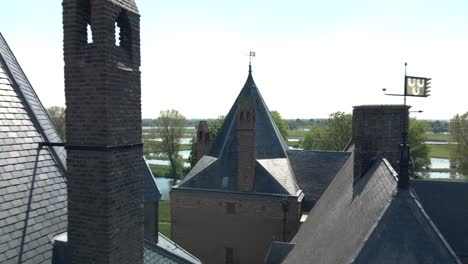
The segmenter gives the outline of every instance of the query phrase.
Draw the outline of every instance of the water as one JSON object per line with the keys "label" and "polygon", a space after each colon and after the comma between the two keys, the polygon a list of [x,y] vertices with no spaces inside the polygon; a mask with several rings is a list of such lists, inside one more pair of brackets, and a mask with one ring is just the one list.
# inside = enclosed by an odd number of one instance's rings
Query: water
{"label": "water", "polygon": [[161,178],[155,178],[156,180],[156,184],[160,193],[161,193],[161,200],[169,200],[169,192],[171,191],[173,183],[173,179]]}
{"label": "water", "polygon": [[187,160],[189,158],[190,154],[191,151],[189,150],[182,150],[184,151],[179,151],[178,154],[185,160]]}
{"label": "water", "polygon": [[431,158],[431,168],[438,169],[446,169],[450,168],[450,163],[449,159],[433,158]]}
{"label": "water", "polygon": [[426,141],[424,142],[425,144],[438,145],[454,144],[458,144],[457,142],[453,142],[441,141]]}
{"label": "water", "polygon": [[[143,126],[142,129],[155,129],[159,127],[156,126]],[[183,128],[187,129],[195,129],[195,127],[193,126],[190,126],[186,127]]]}
{"label": "water", "polygon": [[[157,165],[170,166],[170,161],[168,160],[149,159],[145,161],[149,164]],[[184,167],[190,167],[190,164],[188,162],[184,162]]]}
{"label": "water", "polygon": [[289,137],[288,142],[299,142],[299,139],[294,138],[290,138]]}
{"label": "water", "polygon": [[468,181],[468,175],[464,175],[459,173],[447,172],[425,172],[427,173],[422,173],[421,177],[423,178],[430,179],[467,179]]}
{"label": "water", "polygon": [[[179,144],[191,144],[192,138],[181,138],[179,142]],[[160,138],[155,138],[153,139],[149,139],[147,140],[153,141],[162,142],[162,139]]]}
{"label": "water", "polygon": [[287,147],[291,150],[304,150],[302,148],[293,146],[292,146]]}

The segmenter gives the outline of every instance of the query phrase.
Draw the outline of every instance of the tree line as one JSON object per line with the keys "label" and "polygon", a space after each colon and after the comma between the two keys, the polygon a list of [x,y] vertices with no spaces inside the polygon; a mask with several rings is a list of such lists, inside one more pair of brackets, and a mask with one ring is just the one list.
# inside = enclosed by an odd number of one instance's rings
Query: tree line
{"label": "tree line", "polygon": [[[426,135],[428,131],[450,132],[450,140],[454,147],[450,149],[450,156],[451,166],[458,171],[468,175],[468,112],[461,115],[457,114],[449,121],[424,121],[411,118],[409,124],[409,132],[410,154],[413,164],[414,171],[419,172],[428,171],[430,163],[428,146],[423,143],[428,140]],[[277,111],[271,111],[271,115],[283,138],[287,140],[289,133],[296,129],[308,129],[299,145],[306,150],[319,150],[342,151],[351,140],[352,132],[352,115],[344,112],[336,112],[329,115],[328,119],[283,119]],[[188,126],[196,127],[200,119],[193,119],[187,120],[179,111],[171,109],[161,111],[157,119],[142,119],[142,126],[156,127],[156,135],[162,140],[158,142],[145,140],[145,154],[158,151],[170,162],[169,171],[163,175],[157,175],[177,179],[181,178],[196,163],[196,139],[192,138],[190,158],[186,161],[190,164],[190,168],[184,168],[184,161],[179,154],[181,147],[181,140],[184,136],[184,129]],[[65,108],[55,106],[46,108],[50,118],[54,124],[59,135],[66,141],[65,120]],[[224,115],[214,119],[208,119],[210,131],[210,142],[214,139],[224,120]]]}

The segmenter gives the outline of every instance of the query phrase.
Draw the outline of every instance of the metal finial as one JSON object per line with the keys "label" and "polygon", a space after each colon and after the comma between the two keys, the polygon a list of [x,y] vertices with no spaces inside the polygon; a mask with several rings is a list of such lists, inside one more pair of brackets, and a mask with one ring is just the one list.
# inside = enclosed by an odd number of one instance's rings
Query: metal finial
{"label": "metal finial", "polygon": [[255,57],[255,52],[251,51],[249,53],[249,74],[252,72],[251,67],[252,57]]}

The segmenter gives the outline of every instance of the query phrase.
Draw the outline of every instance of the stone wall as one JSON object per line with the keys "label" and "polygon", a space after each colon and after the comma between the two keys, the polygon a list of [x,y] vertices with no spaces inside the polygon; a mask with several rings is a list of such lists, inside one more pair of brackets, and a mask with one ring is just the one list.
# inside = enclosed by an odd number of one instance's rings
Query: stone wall
{"label": "stone wall", "polygon": [[[187,190],[175,188],[171,193],[172,239],[205,263],[263,263],[263,260],[272,241],[284,241],[284,235],[288,242],[298,229],[300,214],[300,204],[297,197],[288,197],[269,195],[263,195]],[[286,214],[283,210],[283,204],[288,206]]]}

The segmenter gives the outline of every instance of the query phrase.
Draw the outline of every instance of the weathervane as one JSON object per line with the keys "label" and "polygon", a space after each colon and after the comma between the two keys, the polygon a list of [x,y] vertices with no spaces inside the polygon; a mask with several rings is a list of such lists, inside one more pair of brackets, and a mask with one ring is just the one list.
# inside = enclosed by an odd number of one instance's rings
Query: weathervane
{"label": "weathervane", "polygon": [[[426,97],[430,96],[431,83],[431,79],[422,77],[407,76],[407,63],[405,63],[404,89],[403,94],[390,94],[386,93],[386,88],[382,89],[385,95],[396,96],[404,96],[404,107],[406,110],[406,97],[409,96],[422,97]],[[409,111],[404,114],[403,123],[402,140],[399,167],[399,175],[398,186],[401,188],[407,188],[409,184],[409,172],[410,154],[408,140],[408,126],[409,122],[408,117]]]}
{"label": "weathervane", "polygon": [[251,73],[251,67],[252,57],[255,57],[255,52],[251,51],[249,53],[249,73]]}
{"label": "weathervane", "polygon": [[252,57],[255,57],[255,52],[251,51],[249,53],[249,65],[251,65]]}

